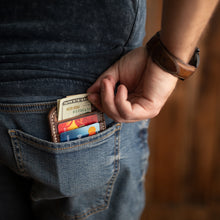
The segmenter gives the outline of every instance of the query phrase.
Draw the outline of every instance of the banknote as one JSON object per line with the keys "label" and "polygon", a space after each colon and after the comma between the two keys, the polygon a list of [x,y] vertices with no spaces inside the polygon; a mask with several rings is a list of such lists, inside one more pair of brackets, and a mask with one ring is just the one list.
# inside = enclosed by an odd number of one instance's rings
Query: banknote
{"label": "banknote", "polygon": [[73,117],[89,112],[93,111],[91,103],[88,100],[88,94],[84,93],[85,94],[80,94],[76,95],[68,96],[62,99],[57,100],[58,117],[58,121],[59,121]]}

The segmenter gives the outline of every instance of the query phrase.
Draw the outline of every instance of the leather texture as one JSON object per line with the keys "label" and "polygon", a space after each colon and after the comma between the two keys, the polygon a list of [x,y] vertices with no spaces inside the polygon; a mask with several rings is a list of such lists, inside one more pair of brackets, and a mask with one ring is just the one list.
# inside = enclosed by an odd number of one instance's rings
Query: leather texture
{"label": "leather texture", "polygon": [[199,50],[197,47],[194,54],[192,58],[189,63],[189,64],[184,63],[182,60],[176,57],[167,50],[167,49],[160,40],[160,37],[159,32],[151,38],[146,45],[148,52],[151,57],[153,62],[157,64],[160,68],[169,73],[170,73],[175,76],[182,80],[186,79],[187,78],[193,74],[196,70],[198,65],[199,59]]}
{"label": "leather texture", "polygon": [[80,119],[80,118],[88,116],[94,114],[96,114],[98,118],[98,122],[100,125],[100,131],[102,131],[106,130],[106,125],[103,112],[98,111],[93,105],[92,108],[92,112],[87,113],[70,118],[64,120],[58,121],[57,106],[54,106],[50,111],[48,115],[49,122],[51,134],[51,138],[52,142],[57,143],[61,142],[60,141],[60,136],[59,132],[58,127],[60,123],[69,122],[76,119]]}
{"label": "leather texture", "polygon": [[48,115],[49,122],[51,134],[51,138],[54,143],[56,143],[60,142],[60,138],[57,127],[58,123],[57,111],[57,107],[55,107],[57,106],[53,107],[50,111]]}

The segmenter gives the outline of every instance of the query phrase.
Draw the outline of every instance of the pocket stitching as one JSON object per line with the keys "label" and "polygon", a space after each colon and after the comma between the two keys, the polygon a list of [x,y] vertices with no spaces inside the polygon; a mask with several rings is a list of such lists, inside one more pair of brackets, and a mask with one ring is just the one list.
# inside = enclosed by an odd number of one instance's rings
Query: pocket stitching
{"label": "pocket stitching", "polygon": [[[121,129],[121,123],[117,123],[112,131],[102,137],[98,138],[98,139],[74,146],[70,146],[69,148],[63,148],[66,149],[73,148],[77,146],[80,146],[85,145],[91,143],[97,142],[104,139],[105,138],[110,136],[114,133],[115,146],[114,147],[114,170],[112,175],[109,181],[106,183],[107,185],[103,204],[96,207],[92,208],[87,211],[83,211],[75,216],[71,216],[64,213],[60,213],[65,219],[76,220],[82,220],[96,213],[106,209],[109,205],[111,196],[113,189],[114,184],[119,172],[120,165],[119,162],[119,146],[120,142],[119,137],[119,133]],[[16,157],[17,165],[20,172],[24,175],[28,175],[26,174],[25,174],[25,170],[22,159],[21,155],[22,155],[20,146],[17,142],[16,138],[17,138],[26,143],[30,143],[37,146],[43,147],[44,146],[39,144],[41,143],[36,143],[28,139],[28,137],[21,136],[19,135],[24,135],[19,133],[18,134],[16,130],[10,130],[9,133],[12,139],[14,152]],[[20,155],[21,161],[19,160],[18,155]],[[20,166],[18,162],[22,162]],[[52,149],[55,150],[62,150],[60,149]]]}
{"label": "pocket stitching", "polygon": [[16,158],[16,163],[19,171],[22,175],[27,176],[27,174],[26,174],[24,165],[22,156],[21,149],[18,142],[17,142],[15,138],[13,138],[12,141],[12,143],[14,154]]}
{"label": "pocket stitching", "polygon": [[[36,142],[27,138],[28,137],[21,136],[17,134],[16,130],[11,130],[10,133],[15,133],[10,136],[13,138],[17,138],[24,142],[28,144],[34,145],[41,148],[54,151],[58,151],[70,149],[82,146],[89,144],[90,144],[101,141],[102,140],[109,137],[110,136],[115,132],[116,132],[121,129],[120,127],[120,123],[118,123],[117,125],[116,123],[116,128],[114,130],[107,134],[97,139],[93,140],[83,143],[75,145],[69,144],[68,144],[69,146],[68,147],[56,148],[50,146],[46,146],[42,143],[38,143],[36,139]],[[65,143],[64,141],[63,143]],[[54,144],[56,144],[55,142]]]}
{"label": "pocket stitching", "polygon": [[[84,213],[73,216],[69,216],[69,215],[65,214],[61,215],[66,219],[75,220],[82,220],[96,213],[106,209],[109,205],[110,200],[109,199],[111,196],[114,184],[117,176],[118,176],[120,166],[119,168],[119,137],[118,137],[117,136],[117,131],[121,130],[119,129],[118,128],[115,132],[115,141],[114,158],[115,156],[114,165],[114,172],[111,178],[108,183],[108,187],[107,187],[105,196],[104,200],[104,204],[101,205],[93,208]],[[117,157],[118,154],[118,159]],[[119,136],[119,133],[118,135]]]}

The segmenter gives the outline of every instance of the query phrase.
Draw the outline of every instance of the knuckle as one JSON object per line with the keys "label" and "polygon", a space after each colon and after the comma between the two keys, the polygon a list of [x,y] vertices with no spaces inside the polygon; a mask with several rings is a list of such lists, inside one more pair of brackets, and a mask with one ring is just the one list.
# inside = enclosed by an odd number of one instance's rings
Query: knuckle
{"label": "knuckle", "polygon": [[131,119],[131,114],[128,112],[122,111],[124,112],[120,112],[120,115],[122,119],[126,121]]}
{"label": "knuckle", "polygon": [[161,106],[158,102],[157,104],[155,103],[150,104],[152,105],[148,105],[146,110],[148,113],[148,118],[153,118],[157,116],[160,112],[161,108]]}
{"label": "knuckle", "polygon": [[157,116],[160,112],[160,108],[155,108],[152,110],[151,117],[152,118],[153,118]]}

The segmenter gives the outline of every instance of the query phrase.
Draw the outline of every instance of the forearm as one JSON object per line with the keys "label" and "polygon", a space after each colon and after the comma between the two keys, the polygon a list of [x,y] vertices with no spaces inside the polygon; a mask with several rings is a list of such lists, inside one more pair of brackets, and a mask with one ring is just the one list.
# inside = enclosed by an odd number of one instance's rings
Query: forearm
{"label": "forearm", "polygon": [[181,59],[185,62],[188,62],[204,29],[208,22],[219,0],[163,0],[163,14],[162,19],[161,38],[162,42],[166,45],[167,49],[177,57]]}

